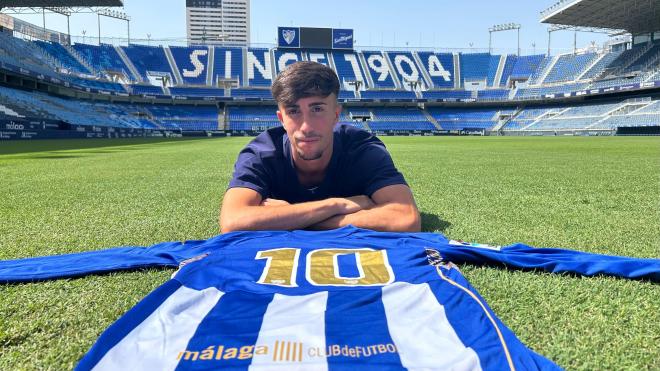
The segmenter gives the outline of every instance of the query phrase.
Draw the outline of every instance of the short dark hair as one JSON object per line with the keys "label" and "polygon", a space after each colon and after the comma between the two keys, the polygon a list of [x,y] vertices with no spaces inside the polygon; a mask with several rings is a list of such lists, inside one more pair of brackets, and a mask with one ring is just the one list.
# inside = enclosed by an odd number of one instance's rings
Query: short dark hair
{"label": "short dark hair", "polygon": [[271,90],[273,96],[278,105],[290,106],[295,104],[299,99],[314,96],[326,97],[333,93],[338,97],[339,91],[339,81],[337,76],[331,68],[319,63],[310,61],[301,61],[291,65],[279,73],[272,85]]}

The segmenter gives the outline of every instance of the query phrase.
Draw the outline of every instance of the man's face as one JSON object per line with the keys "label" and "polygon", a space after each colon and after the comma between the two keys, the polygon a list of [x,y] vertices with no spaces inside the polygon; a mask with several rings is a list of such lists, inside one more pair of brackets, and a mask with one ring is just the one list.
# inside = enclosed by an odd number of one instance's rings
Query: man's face
{"label": "man's face", "polygon": [[294,152],[294,160],[306,162],[330,158],[333,141],[333,129],[338,120],[341,109],[333,93],[326,97],[308,97],[299,99],[296,103],[290,106],[280,105],[277,114],[278,118],[283,125],[291,142]]}

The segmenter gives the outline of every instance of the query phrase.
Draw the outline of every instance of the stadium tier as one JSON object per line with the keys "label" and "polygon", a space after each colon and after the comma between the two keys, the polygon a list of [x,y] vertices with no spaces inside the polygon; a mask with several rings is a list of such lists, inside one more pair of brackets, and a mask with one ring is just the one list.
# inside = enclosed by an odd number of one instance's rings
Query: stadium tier
{"label": "stadium tier", "polygon": [[[537,55],[494,55],[487,53],[459,53],[420,51],[267,49],[250,47],[130,45],[124,46],[77,44],[71,46],[50,42],[25,40],[0,32],[0,72],[5,76],[1,93],[0,117],[53,119],[76,125],[189,130],[257,130],[278,125],[270,86],[276,74],[295,61],[310,60],[328,65],[338,74],[341,87],[338,98],[348,106],[339,121],[375,131],[447,131],[473,129],[509,132],[579,130],[585,129],[614,130],[620,126],[658,126],[658,111],[647,111],[646,106],[656,107],[657,89],[660,85],[660,42],[637,45],[625,51],[571,53],[553,56]],[[15,90],[11,83],[14,78],[32,78],[51,87],[26,84]],[[610,94],[636,92],[649,99],[632,103],[627,96]],[[609,100],[600,104],[576,99],[584,96]],[[117,98],[99,100],[88,94]],[[486,108],[474,107],[473,103],[482,103]],[[576,98],[566,103],[559,100]],[[39,87],[40,92],[28,92]]]}

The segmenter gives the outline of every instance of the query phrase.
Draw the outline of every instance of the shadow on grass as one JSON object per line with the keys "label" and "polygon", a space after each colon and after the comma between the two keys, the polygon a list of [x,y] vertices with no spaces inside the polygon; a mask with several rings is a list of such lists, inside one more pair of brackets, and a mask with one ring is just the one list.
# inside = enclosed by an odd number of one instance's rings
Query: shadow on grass
{"label": "shadow on grass", "polygon": [[[106,139],[94,139],[67,139],[45,140],[26,140],[0,141],[0,155],[6,155],[28,153],[49,152],[63,150],[93,149],[89,151],[81,151],[81,153],[102,153],[143,149],[138,145],[147,145],[168,142],[197,140],[208,139],[206,138],[128,138]],[[115,147],[120,146],[134,146],[117,149],[108,149],[95,151],[94,148]],[[36,156],[29,158],[38,158]]]}
{"label": "shadow on grass", "polygon": [[421,230],[423,232],[440,232],[445,233],[447,229],[451,226],[450,222],[440,219],[437,215],[421,212],[421,217],[422,221]]}

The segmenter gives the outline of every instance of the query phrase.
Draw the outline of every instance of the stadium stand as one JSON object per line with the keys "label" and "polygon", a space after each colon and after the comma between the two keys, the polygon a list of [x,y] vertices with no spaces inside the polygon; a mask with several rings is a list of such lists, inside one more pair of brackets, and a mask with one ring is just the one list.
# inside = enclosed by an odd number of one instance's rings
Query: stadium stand
{"label": "stadium stand", "polygon": [[233,86],[241,86],[245,83],[243,73],[244,58],[243,57],[243,49],[235,47],[219,47],[214,47],[213,77],[210,83],[213,86],[224,87],[219,84],[220,81],[228,81],[233,82]]}
{"label": "stadium stand", "polygon": [[97,70],[123,75],[128,80],[134,81],[139,80],[139,76],[133,76],[130,71],[113,46],[108,44],[92,45],[77,43],[73,45],[73,47],[89,65],[94,66]]}
{"label": "stadium stand", "polygon": [[62,44],[37,40],[33,42],[38,45],[54,58],[62,67],[77,73],[84,74],[91,74],[91,71],[81,64]]}
{"label": "stadium stand", "polygon": [[195,87],[173,87],[169,89],[171,96],[202,97],[224,97],[225,93],[224,89],[211,88]]}
{"label": "stadium stand", "polygon": [[361,80],[361,89],[367,89],[365,77],[366,75],[359,61],[357,54],[351,52],[333,51],[331,55],[342,89],[350,91],[355,91],[355,86],[351,84]]}
{"label": "stadium stand", "polygon": [[274,51],[275,63],[275,71],[277,75],[288,66],[294,63],[302,60],[302,52],[298,50],[281,49],[277,49]]}
{"label": "stadium stand", "polygon": [[591,79],[600,76],[608,65],[610,65],[622,52],[609,52],[611,53],[606,53],[599,57],[600,59],[587,70],[583,75],[577,77],[581,80]]}
{"label": "stadium stand", "polygon": [[140,85],[134,84],[136,85],[130,85],[130,89],[132,93],[132,94],[139,95],[163,95],[164,93],[163,89],[159,86],[147,85]]}
{"label": "stadium stand", "polygon": [[397,52],[390,51],[385,53],[389,60],[389,65],[391,65],[396,76],[400,83],[402,89],[412,89],[411,83],[415,83],[419,85],[419,88],[424,88],[428,85],[425,80],[416,62],[412,52],[396,51]]}
{"label": "stadium stand", "polygon": [[421,51],[417,53],[422,64],[421,68],[425,69],[431,80],[432,84],[432,88],[450,88],[454,87],[454,70],[453,53],[445,53],[423,52]]}
{"label": "stadium stand", "polygon": [[[629,102],[624,95],[614,99],[607,95],[623,92],[644,95],[648,88],[657,93],[656,81],[660,81],[660,42],[647,43],[612,52],[566,54],[548,57],[541,55],[493,55],[486,53],[451,53],[428,51],[324,51],[211,46],[124,46],[77,44],[71,46],[42,41],[25,40],[0,31],[0,73],[7,75],[0,100],[0,118],[27,120],[34,118],[56,120],[74,125],[137,128],[168,128],[194,131],[223,129],[253,131],[279,125],[271,108],[261,111],[259,106],[242,108],[252,117],[236,118],[232,106],[246,104],[273,104],[270,91],[273,75],[295,60],[316,60],[334,68],[341,82],[339,98],[348,106],[339,121],[379,132],[426,131],[476,129],[527,132],[586,130],[612,131],[618,127],[659,125],[657,103]],[[581,101],[582,94],[598,100]],[[412,103],[421,107],[401,108]],[[213,105],[199,101],[217,101]],[[33,79],[24,84],[19,81]]]}
{"label": "stadium stand", "polygon": [[330,59],[329,54],[322,50],[309,50],[302,53],[304,56],[303,60],[307,60],[323,64],[327,66],[331,66],[330,63]]}
{"label": "stadium stand", "polygon": [[381,51],[363,51],[362,54],[366,63],[365,68],[369,75],[372,82],[371,87],[378,89],[395,89],[396,87],[392,72],[387,59]]}
{"label": "stadium stand", "polygon": [[226,117],[230,124],[229,125],[228,129],[233,130],[245,130],[260,131],[281,125],[274,114],[278,107],[272,106],[229,106],[226,111]]}
{"label": "stadium stand", "polygon": [[493,86],[498,87],[503,86],[509,86],[508,82],[516,64],[517,64],[518,56],[516,55],[507,55],[505,61],[502,71],[502,75],[500,76],[499,80],[494,82]]}
{"label": "stadium stand", "polygon": [[376,131],[404,131],[427,130],[434,130],[435,128],[421,110],[417,108],[375,107],[371,109],[372,115],[372,119],[368,121],[369,129]]}
{"label": "stadium stand", "polygon": [[489,90],[484,90],[478,91],[478,99],[481,100],[504,100],[508,98],[510,91],[505,89],[491,89]]}
{"label": "stadium stand", "polygon": [[179,127],[183,130],[199,131],[208,130],[218,130],[219,127],[218,110],[215,106],[192,106],[164,105],[159,104],[155,105],[143,106],[146,111],[159,122],[167,126],[172,126]]}
{"label": "stadium stand", "polygon": [[244,88],[240,89],[232,89],[230,93],[232,97],[241,98],[256,98],[269,99],[273,99],[270,89],[259,89]]}
{"label": "stadium stand", "polygon": [[435,100],[449,100],[453,101],[458,100],[469,99],[472,97],[472,93],[468,91],[460,90],[438,90],[436,91],[431,90],[422,92],[422,97],[426,99]]}
{"label": "stadium stand", "polygon": [[48,55],[45,51],[32,42],[11,36],[3,32],[0,32],[0,61],[19,67],[27,68],[29,70],[49,76],[59,77],[59,67],[52,56]]}
{"label": "stadium stand", "polygon": [[131,127],[154,128],[154,124],[150,123],[145,127],[146,122],[134,119],[130,114],[125,112],[121,115],[117,115],[117,110],[120,106],[114,104],[59,98],[45,93],[31,92],[3,87],[0,86],[0,104],[16,112],[21,112],[22,116],[41,119],[54,119],[64,121],[75,125],[88,126]]}
{"label": "stadium stand", "polygon": [[356,98],[355,93],[356,92],[350,91],[340,90],[338,98],[341,100],[354,99]]}
{"label": "stadium stand", "polygon": [[247,53],[247,59],[246,63],[247,67],[247,85],[252,86],[270,87],[272,83],[271,61],[269,49],[263,48],[248,48]]}
{"label": "stadium stand", "polygon": [[471,81],[486,81],[487,86],[492,86],[498,67],[500,59],[500,55],[493,55],[486,53],[460,53],[461,76],[464,82]]}
{"label": "stadium stand", "polygon": [[427,109],[429,113],[438,123],[442,129],[448,130],[479,129],[491,129],[496,123],[496,115],[499,110],[493,109],[474,109],[454,108],[432,107]]}
{"label": "stadium stand", "polygon": [[416,95],[413,91],[395,90],[367,90],[362,92],[361,93],[361,97],[365,99],[376,99],[383,100],[381,99],[396,100],[412,100],[416,99]]}
{"label": "stadium stand", "polygon": [[585,53],[587,54],[577,55],[569,54],[561,55],[552,68],[543,82],[550,83],[573,81],[589,66],[596,56],[596,53]]}
{"label": "stadium stand", "polygon": [[140,76],[144,82],[149,82],[149,75],[155,74],[162,75],[162,74],[169,75],[172,79],[173,73],[165,54],[163,47],[159,46],[155,47],[135,44],[128,45],[130,46],[121,47],[124,52],[128,57],[137,70]]}
{"label": "stadium stand", "polygon": [[181,78],[180,84],[189,85],[206,85],[207,81],[209,48],[203,46],[187,47],[171,46],[169,49],[178,70],[176,76],[180,76]]}
{"label": "stadium stand", "polygon": [[515,59],[515,63],[509,77],[510,79],[523,80],[529,80],[534,72],[538,70],[542,64],[546,59],[544,55],[529,55],[527,56],[517,56]]}

